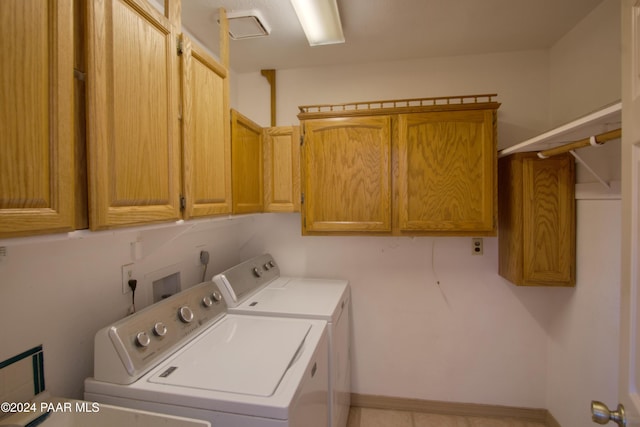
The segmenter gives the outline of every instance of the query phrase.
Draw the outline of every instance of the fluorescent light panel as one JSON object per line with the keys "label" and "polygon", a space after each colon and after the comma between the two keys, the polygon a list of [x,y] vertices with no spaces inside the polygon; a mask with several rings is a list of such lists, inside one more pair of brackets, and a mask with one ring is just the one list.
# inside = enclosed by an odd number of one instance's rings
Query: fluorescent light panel
{"label": "fluorescent light panel", "polygon": [[337,4],[337,0],[290,0],[293,6],[307,38],[310,46],[344,43],[345,39],[343,33]]}

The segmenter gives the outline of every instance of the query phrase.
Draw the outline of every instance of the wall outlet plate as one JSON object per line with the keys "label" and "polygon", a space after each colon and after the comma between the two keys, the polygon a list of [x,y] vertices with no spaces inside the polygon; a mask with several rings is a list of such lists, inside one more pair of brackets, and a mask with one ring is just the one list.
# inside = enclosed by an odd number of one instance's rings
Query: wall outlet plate
{"label": "wall outlet plate", "polygon": [[129,287],[128,282],[131,279],[137,279],[135,276],[135,269],[134,271],[135,263],[130,263],[125,265],[122,265],[121,269],[122,283],[122,293],[125,294],[131,292],[131,288]]}
{"label": "wall outlet plate", "polygon": [[472,238],[472,254],[475,255],[483,255],[483,239],[481,238]]}

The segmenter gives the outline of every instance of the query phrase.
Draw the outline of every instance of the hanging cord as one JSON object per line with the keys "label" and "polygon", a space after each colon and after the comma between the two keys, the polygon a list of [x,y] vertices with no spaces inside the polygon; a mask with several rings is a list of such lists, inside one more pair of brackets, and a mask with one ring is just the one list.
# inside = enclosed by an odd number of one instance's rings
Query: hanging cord
{"label": "hanging cord", "polygon": [[137,286],[137,280],[133,279],[129,279],[128,284],[129,286],[132,291],[132,305],[130,309],[130,314],[132,314],[136,312],[135,303],[135,293]]}
{"label": "hanging cord", "polygon": [[203,270],[201,283],[205,281],[206,274],[209,261],[209,255],[208,251],[201,251],[200,254],[200,259],[201,265],[202,263],[204,267]]}

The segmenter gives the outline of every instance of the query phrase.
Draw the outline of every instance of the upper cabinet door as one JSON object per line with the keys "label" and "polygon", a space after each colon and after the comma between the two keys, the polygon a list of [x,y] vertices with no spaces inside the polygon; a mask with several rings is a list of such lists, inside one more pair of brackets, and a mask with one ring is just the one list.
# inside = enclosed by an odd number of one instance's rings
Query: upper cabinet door
{"label": "upper cabinet door", "polygon": [[304,121],[303,170],[302,186],[304,199],[302,208],[303,232],[391,232],[391,120],[389,116],[373,116],[308,120]]}
{"label": "upper cabinet door", "polygon": [[399,159],[398,185],[399,191],[399,227],[401,231],[422,231],[446,234],[471,234],[494,235],[496,228],[496,150],[494,110],[431,112],[399,115],[399,135],[398,139]]}
{"label": "upper cabinet door", "polygon": [[96,229],[180,219],[180,146],[178,85],[178,60],[176,32],[168,20],[144,0],[105,0],[88,2],[87,45],[87,110],[90,228]]}
{"label": "upper cabinet door", "polygon": [[0,5],[0,23],[2,30],[0,45],[3,57],[0,67],[0,92],[2,99],[0,106],[0,238],[47,232],[70,231],[73,227],[74,207],[73,58],[73,5],[71,0],[1,0]]}
{"label": "upper cabinet door", "polygon": [[269,127],[263,131],[264,165],[264,182],[265,212],[298,212],[300,208],[300,134],[298,126]]}
{"label": "upper cabinet door", "polygon": [[263,211],[263,140],[262,136],[263,130],[260,126],[237,111],[231,110],[232,160],[233,213],[257,213]]}
{"label": "upper cabinet door", "polygon": [[523,284],[539,284],[553,286],[575,286],[576,239],[575,234],[575,159],[568,154],[563,156],[556,156],[543,160],[533,156],[523,160],[522,212],[523,259]]}
{"label": "upper cabinet door", "polygon": [[201,48],[182,34],[183,42],[182,68],[183,108],[183,160],[184,176],[185,218],[209,216],[220,214],[231,213],[231,150],[229,112],[227,108],[225,82],[228,72]]}

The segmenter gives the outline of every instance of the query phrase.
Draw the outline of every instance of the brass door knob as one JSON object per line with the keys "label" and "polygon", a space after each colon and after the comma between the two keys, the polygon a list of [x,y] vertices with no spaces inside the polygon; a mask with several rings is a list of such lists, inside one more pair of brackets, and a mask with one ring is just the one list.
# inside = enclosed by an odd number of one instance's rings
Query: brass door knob
{"label": "brass door knob", "polygon": [[626,420],[624,407],[622,404],[618,404],[616,411],[611,411],[604,403],[597,401],[591,401],[591,407],[592,419],[595,423],[602,424],[606,424],[611,421],[615,422],[621,427],[626,427]]}

